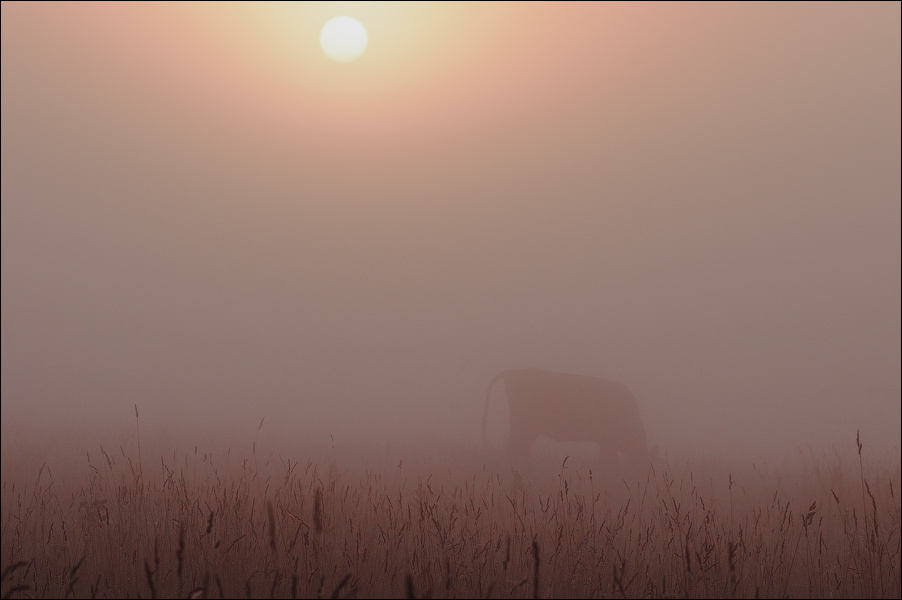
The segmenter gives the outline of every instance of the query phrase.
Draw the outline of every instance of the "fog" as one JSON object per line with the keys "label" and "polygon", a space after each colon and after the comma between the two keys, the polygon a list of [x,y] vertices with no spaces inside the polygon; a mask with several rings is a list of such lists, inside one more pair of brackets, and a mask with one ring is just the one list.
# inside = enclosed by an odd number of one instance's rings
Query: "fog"
{"label": "fog", "polygon": [[[857,430],[864,444],[898,454],[900,445],[900,272],[900,45],[900,3],[386,5],[383,9],[338,2],[333,13],[357,15],[371,31],[368,51],[354,64],[332,63],[316,46],[325,17],[308,7],[280,20],[253,5],[2,3],[2,434],[5,448],[66,435],[89,440],[133,434],[138,410],[143,435],[250,440],[259,429],[275,438],[478,446],[487,384],[499,370],[531,366],[622,381],[636,396],[651,444],[669,453],[706,453],[762,461],[812,447],[853,447]],[[504,437],[503,403],[491,409],[491,438]]]}

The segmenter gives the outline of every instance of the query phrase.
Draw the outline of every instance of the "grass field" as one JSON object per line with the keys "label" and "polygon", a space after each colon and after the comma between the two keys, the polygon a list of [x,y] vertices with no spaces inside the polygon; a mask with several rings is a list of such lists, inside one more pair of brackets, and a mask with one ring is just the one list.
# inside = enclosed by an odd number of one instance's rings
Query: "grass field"
{"label": "grass field", "polygon": [[2,597],[585,597],[900,597],[900,465],[898,457],[869,462],[866,450],[850,457],[811,453],[790,465],[725,467],[710,461],[657,461],[646,473],[602,478],[587,460],[553,460],[515,476],[510,468],[494,468],[473,451],[445,452],[438,456],[342,460],[326,458],[310,460],[258,452],[256,445],[242,457],[234,450],[170,450],[165,454],[99,447],[76,456],[43,458],[40,464],[5,453],[2,480]]}

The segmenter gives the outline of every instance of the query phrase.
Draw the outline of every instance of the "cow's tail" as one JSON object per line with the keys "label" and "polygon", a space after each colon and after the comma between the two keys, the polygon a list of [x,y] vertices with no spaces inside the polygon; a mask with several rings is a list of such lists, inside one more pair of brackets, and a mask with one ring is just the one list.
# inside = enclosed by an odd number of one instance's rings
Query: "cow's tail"
{"label": "cow's tail", "polygon": [[482,434],[483,446],[486,447],[487,438],[486,437],[488,413],[489,402],[492,389],[496,382],[506,377],[510,371],[506,370],[507,371],[502,371],[493,377],[488,386],[485,403],[484,413],[482,421]]}

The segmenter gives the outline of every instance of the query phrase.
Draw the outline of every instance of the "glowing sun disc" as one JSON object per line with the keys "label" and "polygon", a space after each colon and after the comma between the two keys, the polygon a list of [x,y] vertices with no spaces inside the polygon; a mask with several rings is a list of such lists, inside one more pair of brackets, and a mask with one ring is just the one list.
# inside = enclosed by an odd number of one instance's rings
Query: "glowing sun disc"
{"label": "glowing sun disc", "polygon": [[353,61],[365,51],[368,41],[368,36],[366,30],[362,24],[354,18],[346,16],[339,16],[330,20],[323,26],[320,36],[320,43],[325,53],[332,59],[343,62]]}

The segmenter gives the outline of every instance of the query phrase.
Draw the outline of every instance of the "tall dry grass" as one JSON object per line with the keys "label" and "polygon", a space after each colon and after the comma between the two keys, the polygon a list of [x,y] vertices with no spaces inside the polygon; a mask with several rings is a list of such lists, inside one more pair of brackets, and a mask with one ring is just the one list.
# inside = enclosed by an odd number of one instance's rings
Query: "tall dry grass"
{"label": "tall dry grass", "polygon": [[900,464],[872,464],[859,452],[860,463],[820,454],[792,466],[727,468],[710,463],[658,463],[639,477],[603,479],[586,464],[559,464],[553,473],[525,473],[521,479],[472,460],[401,460],[388,466],[357,467],[271,456],[258,462],[256,440],[251,456],[238,460],[229,453],[175,452],[140,465],[124,449],[97,448],[60,475],[49,463],[35,470],[4,461],[2,491],[2,597],[656,597],[900,597]]}

